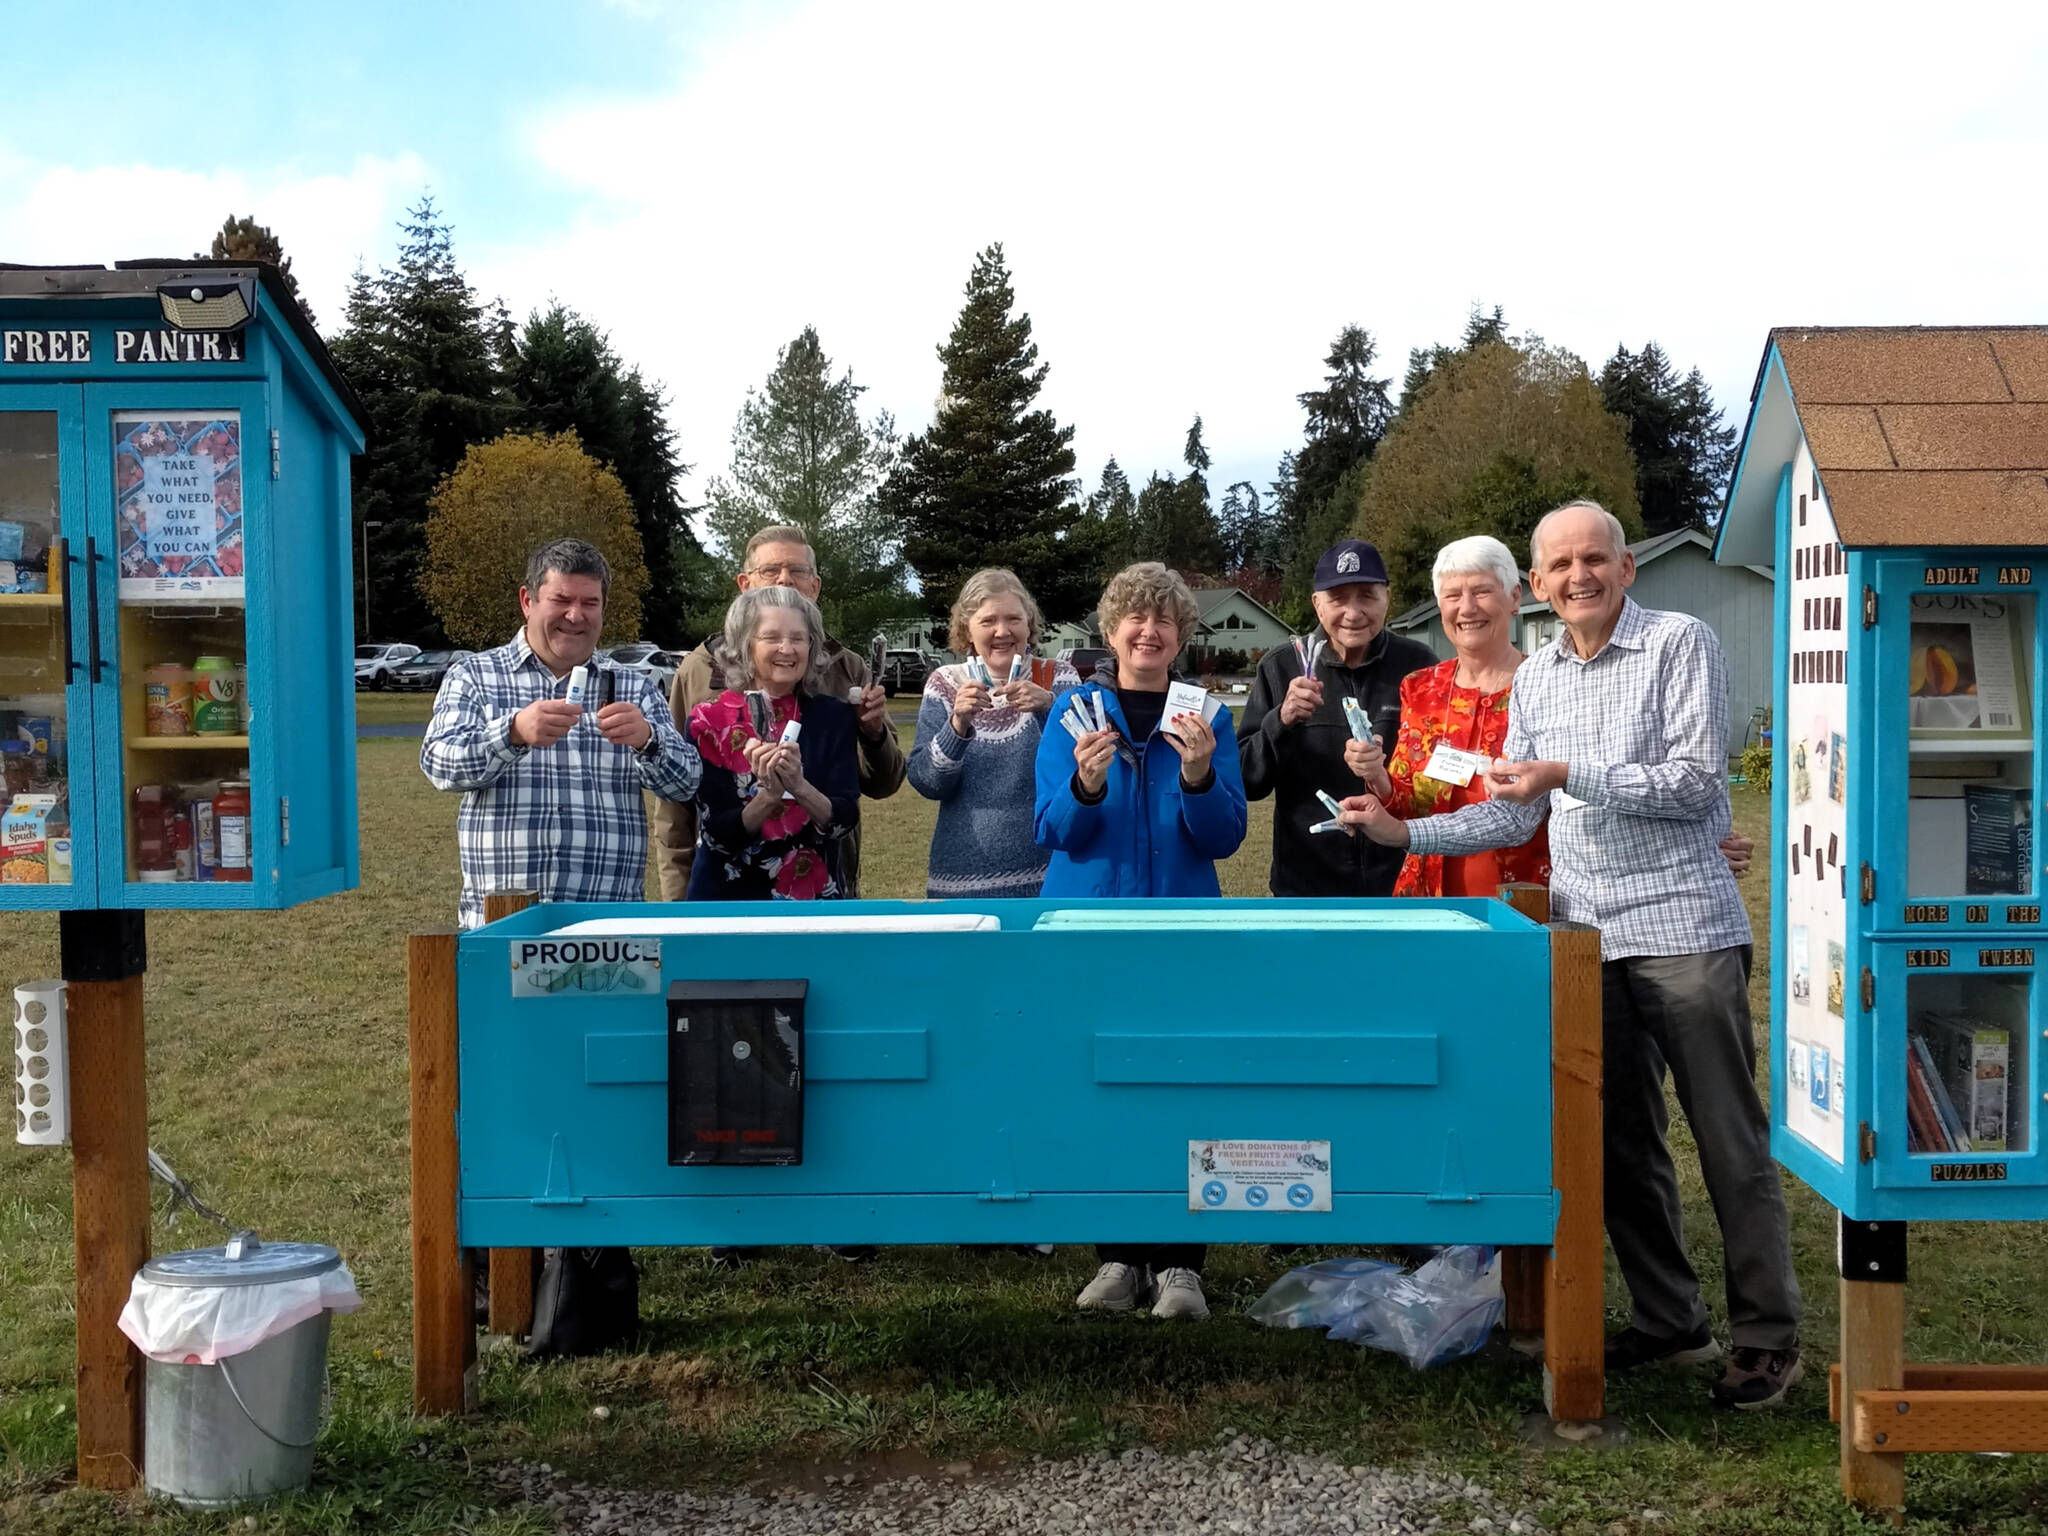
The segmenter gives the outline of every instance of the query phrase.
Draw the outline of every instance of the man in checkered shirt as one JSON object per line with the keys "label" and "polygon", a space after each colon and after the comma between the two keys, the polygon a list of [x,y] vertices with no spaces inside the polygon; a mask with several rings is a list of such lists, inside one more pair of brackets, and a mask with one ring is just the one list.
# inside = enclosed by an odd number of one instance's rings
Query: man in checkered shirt
{"label": "man in checkered shirt", "polygon": [[[642,789],[671,801],[691,798],[702,770],[697,751],[678,731],[658,688],[640,675],[593,659],[611,578],[603,554],[582,540],[564,538],[534,551],[519,598],[526,624],[508,644],[456,663],[442,683],[421,752],[421,769],[438,789],[463,793],[457,835],[463,880],[459,919],[465,929],[482,924],[484,897],[491,892],[534,891],[545,901],[629,901],[643,899],[648,829]],[[570,671],[589,665],[589,693],[581,706],[564,699]]]}
{"label": "man in checkered shirt", "polygon": [[1755,1048],[1747,996],[1753,942],[1745,909],[1719,845],[1731,828],[1726,786],[1727,669],[1717,638],[1691,616],[1643,609],[1625,594],[1635,572],[1620,523],[1596,503],[1575,502],[1546,515],[1532,536],[1532,587],[1564,623],[1558,641],[1532,655],[1516,673],[1502,757],[1486,770],[1488,802],[1403,823],[1368,795],[1347,800],[1344,820],[1378,841],[1419,853],[1462,854],[1523,843],[1549,816],[1553,917],[1598,926],[1603,944],[1605,1220],[1633,1304],[1632,1324],[1607,1342],[1607,1368],[1704,1362],[1721,1357],[1683,1240],[1677,1178],[1666,1143],[1665,1074],[1668,1065],[1695,1141],[1723,1239],[1733,1354],[1712,1392],[1722,1405],[1755,1409],[1778,1403],[1799,1377],[1800,1296],[1791,1261],[1787,1213],[1755,1080]]}

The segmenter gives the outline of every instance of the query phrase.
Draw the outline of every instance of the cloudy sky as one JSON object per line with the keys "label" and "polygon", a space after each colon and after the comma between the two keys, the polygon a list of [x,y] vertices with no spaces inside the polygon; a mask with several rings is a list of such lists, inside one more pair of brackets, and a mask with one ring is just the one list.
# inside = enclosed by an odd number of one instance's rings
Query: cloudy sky
{"label": "cloudy sky", "polygon": [[1454,336],[1475,303],[1594,361],[1650,338],[1705,375],[1739,421],[1765,332],[1772,324],[2040,322],[2048,318],[2048,5],[1643,6],[948,3],[731,4],[352,1],[222,13],[199,54],[175,43],[160,4],[47,6],[32,69],[10,69],[0,104],[0,260],[93,262],[200,250],[228,212],[252,213],[278,231],[324,327],[336,323],[351,270],[391,259],[399,214],[429,189],[454,225],[458,257],[480,288],[520,314],[558,297],[608,328],[619,351],[666,385],[694,489],[723,465],[740,396],[806,322],[908,430],[928,421],[945,337],[975,250],[1001,240],[1051,374],[1044,400],[1068,424],[1088,483],[1111,453],[1136,477],[1176,466],[1189,418],[1203,415],[1217,484],[1269,478],[1337,329],[1364,324],[1396,379],[1410,347]]}

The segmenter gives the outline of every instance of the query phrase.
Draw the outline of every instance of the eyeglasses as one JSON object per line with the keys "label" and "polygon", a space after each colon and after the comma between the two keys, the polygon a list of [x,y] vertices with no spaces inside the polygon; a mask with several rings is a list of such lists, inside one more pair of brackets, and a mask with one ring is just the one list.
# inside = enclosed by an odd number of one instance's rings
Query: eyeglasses
{"label": "eyeglasses", "polygon": [[809,564],[783,563],[756,566],[749,570],[747,574],[775,580],[786,576],[797,581],[815,575],[815,567]]}

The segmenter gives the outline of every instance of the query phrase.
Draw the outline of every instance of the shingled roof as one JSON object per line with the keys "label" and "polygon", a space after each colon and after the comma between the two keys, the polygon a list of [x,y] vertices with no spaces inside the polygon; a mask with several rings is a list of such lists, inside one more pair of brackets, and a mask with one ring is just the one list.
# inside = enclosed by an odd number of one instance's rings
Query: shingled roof
{"label": "shingled roof", "polygon": [[2048,328],[1776,328],[1771,335],[1843,544],[1853,547],[1917,545],[2048,545]]}

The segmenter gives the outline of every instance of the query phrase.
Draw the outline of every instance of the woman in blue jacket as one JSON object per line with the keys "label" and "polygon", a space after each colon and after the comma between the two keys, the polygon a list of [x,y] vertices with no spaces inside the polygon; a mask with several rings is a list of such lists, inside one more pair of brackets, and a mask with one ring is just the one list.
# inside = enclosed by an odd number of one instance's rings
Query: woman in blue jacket
{"label": "woman in blue jacket", "polygon": [[[1108,583],[1098,609],[1103,635],[1117,662],[1114,688],[1093,681],[1054,699],[1036,757],[1035,836],[1050,855],[1043,897],[1219,896],[1214,863],[1235,853],[1246,833],[1247,811],[1235,733],[1225,706],[1204,695],[1200,709],[1166,714],[1172,665],[1196,625],[1197,607],[1185,583],[1161,563],[1128,566]],[[1199,1278],[1205,1247],[1190,1245],[1100,1245],[1098,1274],[1077,1298],[1082,1309],[1123,1313],[1151,1301],[1154,1316],[1200,1318],[1209,1314]],[[1073,716],[1079,737],[1058,722]],[[1093,729],[1098,711],[1105,729]]]}

